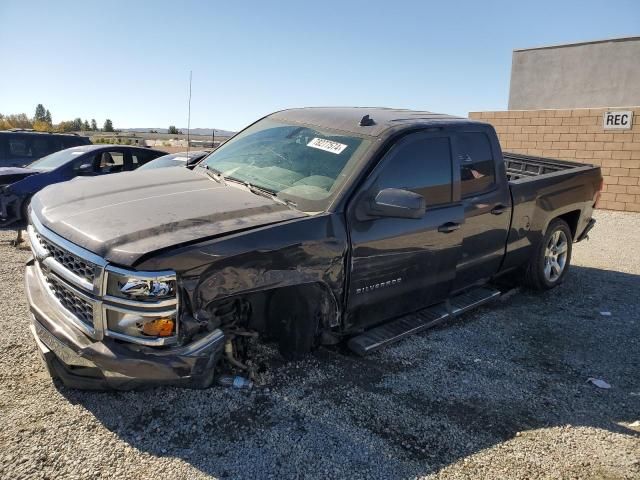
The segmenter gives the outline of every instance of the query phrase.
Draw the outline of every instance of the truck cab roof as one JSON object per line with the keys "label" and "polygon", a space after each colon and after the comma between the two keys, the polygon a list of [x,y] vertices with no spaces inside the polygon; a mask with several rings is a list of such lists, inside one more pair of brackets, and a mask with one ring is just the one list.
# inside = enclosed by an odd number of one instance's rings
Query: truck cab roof
{"label": "truck cab roof", "polygon": [[378,137],[384,136],[391,131],[395,131],[420,125],[437,127],[447,125],[462,125],[466,124],[478,125],[483,123],[466,118],[424,111],[417,111],[405,109],[374,107],[309,107],[284,110],[272,114],[270,118],[317,126],[330,129],[334,129],[359,135]]}

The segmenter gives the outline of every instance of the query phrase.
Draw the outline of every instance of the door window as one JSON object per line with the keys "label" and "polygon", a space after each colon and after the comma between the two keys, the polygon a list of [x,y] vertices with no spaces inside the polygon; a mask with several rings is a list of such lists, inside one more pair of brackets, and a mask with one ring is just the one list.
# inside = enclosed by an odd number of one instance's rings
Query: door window
{"label": "door window", "polygon": [[424,196],[427,206],[435,206],[452,202],[452,171],[450,142],[448,137],[425,137],[420,134],[414,134],[401,141],[399,145],[390,152],[390,158],[386,161],[378,179],[377,185],[379,189],[390,188],[397,188],[409,190]]}
{"label": "door window", "polygon": [[107,152],[102,152],[97,155],[97,171],[104,174],[109,173],[115,173],[120,172],[124,170],[124,153],[120,151],[105,151]]}
{"label": "door window", "polygon": [[460,133],[457,137],[458,159],[459,159],[461,178],[461,191],[462,197],[467,197],[479,194],[492,189],[495,184],[495,165],[489,140],[486,134],[479,132]]}
{"label": "door window", "polygon": [[133,151],[131,154],[132,161],[132,165],[131,169],[134,170],[140,166],[144,164],[157,157],[157,155],[155,152]]}

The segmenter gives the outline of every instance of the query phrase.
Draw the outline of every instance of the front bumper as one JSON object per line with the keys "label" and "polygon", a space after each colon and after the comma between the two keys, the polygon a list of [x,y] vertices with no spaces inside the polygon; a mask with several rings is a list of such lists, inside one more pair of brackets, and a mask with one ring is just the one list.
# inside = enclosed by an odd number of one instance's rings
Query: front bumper
{"label": "front bumper", "polygon": [[31,315],[31,329],[45,364],[51,376],[58,379],[66,386],[72,388],[106,390],[112,389],[125,390],[162,385],[172,385],[193,388],[207,388],[213,381],[215,367],[222,354],[225,338],[220,330],[213,331],[187,345],[161,348],[135,345],[105,336],[101,341],[93,340],[67,321],[59,306],[53,301],[31,261],[26,267],[25,284]]}

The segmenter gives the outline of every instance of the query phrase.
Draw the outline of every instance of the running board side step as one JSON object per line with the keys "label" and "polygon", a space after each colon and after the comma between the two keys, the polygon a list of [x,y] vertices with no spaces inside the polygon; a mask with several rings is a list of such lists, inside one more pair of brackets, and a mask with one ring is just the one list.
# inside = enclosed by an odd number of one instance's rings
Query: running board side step
{"label": "running board side step", "polygon": [[407,336],[434,326],[450,318],[456,317],[470,310],[495,299],[500,296],[500,291],[489,287],[479,287],[460,294],[444,302],[405,316],[374,328],[350,339],[347,346],[356,354],[364,356],[388,345],[396,342]]}

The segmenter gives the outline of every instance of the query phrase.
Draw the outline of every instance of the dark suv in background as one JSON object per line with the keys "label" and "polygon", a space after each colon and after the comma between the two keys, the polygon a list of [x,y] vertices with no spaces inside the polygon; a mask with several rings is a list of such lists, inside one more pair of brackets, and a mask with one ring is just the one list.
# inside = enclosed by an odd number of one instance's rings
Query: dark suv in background
{"label": "dark suv in background", "polygon": [[5,131],[0,131],[0,167],[19,167],[27,165],[40,158],[60,150],[72,147],[92,144],[88,138],[74,134],[64,134],[40,132],[18,129],[13,129]]}

